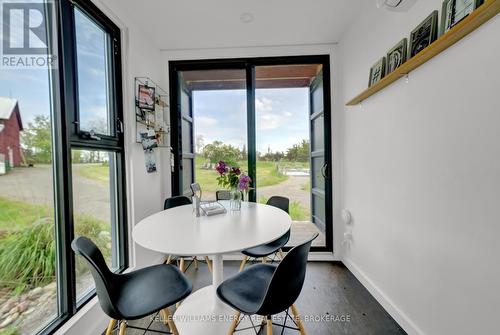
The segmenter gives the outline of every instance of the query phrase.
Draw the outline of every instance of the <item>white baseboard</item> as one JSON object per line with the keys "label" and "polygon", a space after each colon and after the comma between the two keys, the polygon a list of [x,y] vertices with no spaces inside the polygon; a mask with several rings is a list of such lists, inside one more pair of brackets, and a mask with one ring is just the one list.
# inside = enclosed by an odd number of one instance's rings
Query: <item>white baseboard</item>
{"label": "white baseboard", "polygon": [[392,300],[388,298],[380,288],[370,279],[366,275],[361,269],[349,260],[343,260],[344,265],[348,268],[351,272],[383,307],[409,335],[425,335],[425,333],[403,312],[396,306]]}

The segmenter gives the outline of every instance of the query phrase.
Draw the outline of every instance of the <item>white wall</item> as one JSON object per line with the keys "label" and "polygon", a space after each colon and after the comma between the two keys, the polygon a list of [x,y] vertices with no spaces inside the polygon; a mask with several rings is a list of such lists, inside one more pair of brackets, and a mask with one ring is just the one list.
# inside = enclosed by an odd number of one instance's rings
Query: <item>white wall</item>
{"label": "white wall", "polygon": [[[333,44],[317,44],[313,45],[306,45],[263,47],[233,48],[197,49],[173,50],[162,50],[162,56],[164,79],[168,84],[168,73],[169,61],[180,60],[192,60],[233,58],[256,57],[290,56],[313,55],[321,55],[328,54],[330,57],[330,75],[332,79],[331,92],[331,100],[335,102],[338,98],[337,93],[338,92],[336,79],[338,70],[337,53],[337,46]],[[334,165],[341,160],[340,145],[340,129],[335,125],[340,124],[341,110],[336,109],[332,109],[332,145]],[[340,201],[338,180],[340,180],[338,173],[339,169],[334,169],[333,195],[334,211],[334,222],[339,222],[339,214],[336,210]],[[340,250],[340,234],[336,234],[336,227],[334,223],[333,233],[334,239],[334,249],[333,258],[338,259],[337,255]],[[332,255],[323,254],[318,256],[322,259],[331,259]]]}
{"label": "white wall", "polygon": [[339,108],[343,109],[343,141],[344,163],[342,169],[343,206],[351,211],[354,221],[352,226],[353,242],[345,251],[343,260],[356,275],[410,334],[498,334],[498,316],[500,312],[500,206],[500,15],[493,19],[464,39],[410,74],[408,84],[402,79],[363,102],[361,107],[343,107],[344,103],[367,87],[369,67],[398,41],[405,36],[434,9],[440,9],[442,0],[419,0],[408,13],[396,13],[368,7],[343,37],[339,45],[342,67]]}
{"label": "white wall", "polygon": [[[130,267],[143,267],[159,261],[163,255],[152,252],[134,244],[131,235],[134,225],[144,217],[162,210],[164,200],[170,193],[170,173],[169,150],[165,148],[156,149],[158,172],[147,174],[145,166],[144,153],[140,144],[135,143],[135,124],[134,77],[149,77],[164,88],[161,66],[160,49],[141,32],[140,26],[123,12],[119,0],[94,0],[97,6],[122,29],[122,43],[124,110],[127,185],[128,223],[130,254]],[[69,335],[94,334],[99,334],[107,327],[108,318],[102,311],[95,297],[70,321],[65,324],[57,333]]]}

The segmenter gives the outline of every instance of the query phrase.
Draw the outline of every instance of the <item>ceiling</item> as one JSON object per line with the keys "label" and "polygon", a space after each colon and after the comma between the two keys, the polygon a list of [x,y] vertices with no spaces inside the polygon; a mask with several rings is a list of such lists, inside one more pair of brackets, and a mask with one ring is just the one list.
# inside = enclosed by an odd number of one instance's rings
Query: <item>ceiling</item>
{"label": "ceiling", "polygon": [[361,8],[371,4],[370,0],[148,0],[144,1],[132,0],[103,0],[113,9],[120,7],[118,12],[122,12],[145,32],[157,46],[164,50],[185,49],[264,46],[333,43],[339,41],[341,35],[351,23]]}

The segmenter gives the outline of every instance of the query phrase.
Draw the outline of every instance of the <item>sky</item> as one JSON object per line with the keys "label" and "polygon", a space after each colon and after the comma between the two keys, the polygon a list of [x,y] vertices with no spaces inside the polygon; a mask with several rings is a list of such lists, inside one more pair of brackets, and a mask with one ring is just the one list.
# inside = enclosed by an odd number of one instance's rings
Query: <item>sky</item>
{"label": "sky", "polygon": [[[103,32],[85,16],[77,12],[75,16],[77,28],[77,39],[79,90],[79,99],[82,125],[84,129],[91,121],[99,119],[105,122],[107,103],[105,74],[106,68],[104,57],[105,44]],[[0,96],[13,98],[18,100],[23,126],[27,127],[36,115],[50,115],[50,94],[49,75],[47,69],[26,69],[22,68],[12,69],[0,69]]]}
{"label": "sky", "polygon": [[[308,121],[309,103],[309,88],[288,88],[284,89],[256,89],[256,118],[257,150],[262,153],[266,153],[269,147],[272,152],[283,151],[304,139],[309,140],[309,125]],[[193,108],[195,127],[195,137],[203,135],[205,145],[217,140],[242,148],[247,142],[246,90],[213,90],[209,91],[194,91],[193,96]]]}
{"label": "sky", "polygon": [[[256,106],[257,150],[265,154],[269,147],[272,152],[283,151],[304,139],[308,139],[308,111],[309,107],[308,88],[290,88],[286,89],[256,89]],[[89,130],[97,123],[106,124],[107,98],[105,49],[106,43],[102,30],[77,9],[75,16],[77,49],[80,126],[82,130]],[[220,90],[218,91],[198,91],[194,92],[195,136],[203,135],[205,144],[218,140],[242,148],[247,144],[246,90]],[[50,95],[48,71],[41,69],[0,69],[0,96],[18,99],[24,128],[38,115],[50,115]]]}

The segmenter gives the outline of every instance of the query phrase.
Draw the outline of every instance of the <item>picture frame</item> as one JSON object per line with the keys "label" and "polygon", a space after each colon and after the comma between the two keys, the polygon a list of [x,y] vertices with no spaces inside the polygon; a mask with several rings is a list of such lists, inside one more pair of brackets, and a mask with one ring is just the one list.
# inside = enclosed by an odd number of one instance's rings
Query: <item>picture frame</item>
{"label": "picture frame", "polygon": [[153,87],[145,85],[138,85],[138,99],[137,103],[139,108],[142,109],[155,111],[155,87]]}
{"label": "picture frame", "polygon": [[484,0],[445,0],[442,5],[440,34],[444,34],[449,30],[455,25],[461,21],[481,5],[484,3]]}
{"label": "picture frame", "polygon": [[399,42],[387,52],[386,59],[385,75],[387,75],[395,70],[407,61],[407,38],[404,38]]}
{"label": "picture frame", "polygon": [[385,75],[386,57],[383,57],[377,61],[370,69],[370,74],[369,78],[368,87],[370,87],[374,84],[382,79]]}
{"label": "picture frame", "polygon": [[409,58],[413,57],[417,54],[423,50],[437,39],[438,17],[438,12],[439,11],[435,10],[413,30],[410,34],[410,41]]}

